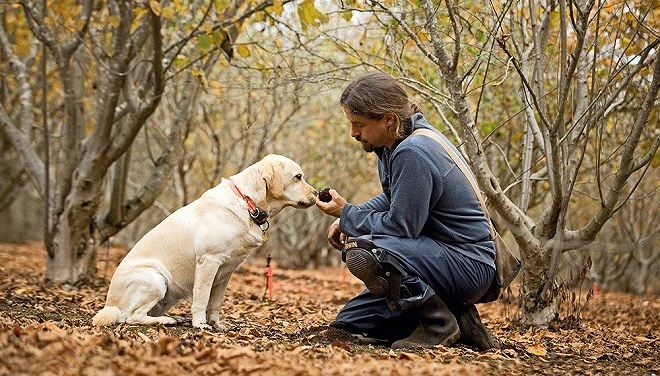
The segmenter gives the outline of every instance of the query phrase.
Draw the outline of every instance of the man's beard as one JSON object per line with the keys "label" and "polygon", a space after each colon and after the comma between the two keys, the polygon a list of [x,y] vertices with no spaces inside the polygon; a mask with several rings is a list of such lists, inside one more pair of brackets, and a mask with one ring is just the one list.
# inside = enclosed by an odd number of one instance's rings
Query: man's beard
{"label": "man's beard", "polygon": [[377,148],[375,147],[369,143],[365,142],[360,142],[362,147],[364,151],[368,152],[372,152]]}

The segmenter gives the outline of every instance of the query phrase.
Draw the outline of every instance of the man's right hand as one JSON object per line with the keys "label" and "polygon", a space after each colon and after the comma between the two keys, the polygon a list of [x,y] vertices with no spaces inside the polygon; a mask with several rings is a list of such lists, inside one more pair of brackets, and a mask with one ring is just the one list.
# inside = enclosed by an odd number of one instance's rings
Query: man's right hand
{"label": "man's right hand", "polygon": [[329,227],[327,241],[336,249],[343,250],[346,237],[341,231],[339,226],[340,220],[338,217]]}

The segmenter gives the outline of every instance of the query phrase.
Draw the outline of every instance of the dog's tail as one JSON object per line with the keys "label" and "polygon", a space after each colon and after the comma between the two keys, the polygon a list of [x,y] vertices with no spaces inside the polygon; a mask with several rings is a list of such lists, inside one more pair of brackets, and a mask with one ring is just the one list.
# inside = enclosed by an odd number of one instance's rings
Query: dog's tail
{"label": "dog's tail", "polygon": [[102,309],[94,316],[92,320],[92,324],[96,326],[103,326],[112,324],[117,322],[121,315],[121,311],[117,307],[113,306],[106,306]]}

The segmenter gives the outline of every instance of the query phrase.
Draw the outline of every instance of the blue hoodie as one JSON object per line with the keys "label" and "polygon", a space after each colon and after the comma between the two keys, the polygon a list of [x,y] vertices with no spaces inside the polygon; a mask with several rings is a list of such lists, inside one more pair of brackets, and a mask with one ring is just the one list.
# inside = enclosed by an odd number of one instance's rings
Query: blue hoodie
{"label": "blue hoodie", "polygon": [[[340,228],[346,235],[365,237],[371,240],[378,246],[392,251],[399,259],[410,267],[417,269],[417,260],[426,259],[441,247],[487,265],[495,269],[494,260],[495,256],[494,245],[490,239],[488,222],[478,200],[465,176],[443,148],[432,138],[414,134],[396,142],[393,149],[382,147],[375,151],[379,159],[378,170],[383,192],[360,205],[347,204],[341,212]],[[411,116],[412,129],[427,128],[440,133],[429,124],[420,112]]]}

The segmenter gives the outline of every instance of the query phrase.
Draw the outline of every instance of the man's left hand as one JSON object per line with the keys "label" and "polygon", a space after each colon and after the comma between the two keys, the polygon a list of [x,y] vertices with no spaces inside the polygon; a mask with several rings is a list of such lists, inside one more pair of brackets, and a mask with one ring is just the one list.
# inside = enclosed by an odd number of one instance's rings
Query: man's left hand
{"label": "man's left hand", "polygon": [[326,214],[336,217],[340,217],[342,211],[347,202],[342,196],[338,194],[336,190],[330,188],[329,192],[332,198],[330,202],[325,203],[317,199],[316,204],[317,207]]}

